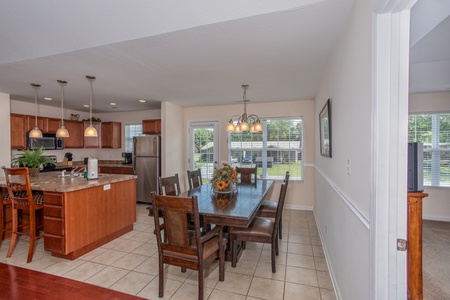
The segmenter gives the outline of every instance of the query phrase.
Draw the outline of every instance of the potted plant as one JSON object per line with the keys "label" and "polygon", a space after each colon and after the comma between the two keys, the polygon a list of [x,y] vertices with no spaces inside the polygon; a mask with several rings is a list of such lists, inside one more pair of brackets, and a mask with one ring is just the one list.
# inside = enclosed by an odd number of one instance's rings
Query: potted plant
{"label": "potted plant", "polygon": [[46,156],[42,156],[45,148],[42,147],[36,150],[31,150],[27,149],[22,151],[24,152],[20,154],[11,161],[14,166],[21,166],[29,168],[30,176],[37,176],[39,169],[41,165],[55,165],[55,162]]}

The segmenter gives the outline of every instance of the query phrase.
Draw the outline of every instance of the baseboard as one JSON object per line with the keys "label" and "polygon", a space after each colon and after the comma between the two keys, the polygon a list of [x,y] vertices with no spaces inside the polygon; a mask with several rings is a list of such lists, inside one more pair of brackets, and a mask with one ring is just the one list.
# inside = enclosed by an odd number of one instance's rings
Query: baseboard
{"label": "baseboard", "polygon": [[439,221],[450,222],[450,217],[446,216],[437,216],[423,215],[422,218],[424,220]]}
{"label": "baseboard", "polygon": [[298,210],[304,210],[313,211],[313,206],[296,205],[288,205],[286,203],[284,207],[287,209]]}

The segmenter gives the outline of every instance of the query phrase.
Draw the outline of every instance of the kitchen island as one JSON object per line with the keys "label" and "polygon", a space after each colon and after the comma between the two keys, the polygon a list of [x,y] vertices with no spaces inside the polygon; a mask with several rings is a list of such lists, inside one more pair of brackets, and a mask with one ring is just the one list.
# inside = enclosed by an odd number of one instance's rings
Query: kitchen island
{"label": "kitchen island", "polygon": [[[82,177],[61,177],[60,172],[49,172],[41,173],[36,177],[30,177],[32,190],[43,191],[44,197],[44,248],[55,256],[70,259],[75,259],[98,247],[107,243],[133,229],[133,224],[136,220],[136,175],[99,174],[98,180],[88,180]],[[5,179],[0,179],[0,186],[5,187]]]}

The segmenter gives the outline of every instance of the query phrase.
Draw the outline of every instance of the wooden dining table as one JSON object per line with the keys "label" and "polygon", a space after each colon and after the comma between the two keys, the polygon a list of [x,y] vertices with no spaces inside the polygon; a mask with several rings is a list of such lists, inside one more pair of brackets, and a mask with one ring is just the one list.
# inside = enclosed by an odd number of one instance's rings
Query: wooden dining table
{"label": "wooden dining table", "polygon": [[211,182],[192,189],[181,194],[180,197],[188,197],[197,196],[199,214],[203,220],[208,223],[232,227],[248,227],[255,216],[262,202],[267,196],[273,187],[273,180],[259,180],[256,184],[248,185],[237,185],[237,189],[235,194],[228,197],[218,198],[214,193],[212,189]]}

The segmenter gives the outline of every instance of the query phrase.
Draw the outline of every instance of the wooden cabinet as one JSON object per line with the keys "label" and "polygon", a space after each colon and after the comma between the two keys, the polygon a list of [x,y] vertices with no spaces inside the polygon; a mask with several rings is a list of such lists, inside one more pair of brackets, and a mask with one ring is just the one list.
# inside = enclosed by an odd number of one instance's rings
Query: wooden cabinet
{"label": "wooden cabinet", "polygon": [[408,193],[408,201],[407,205],[408,209],[407,216],[407,235],[408,243],[407,264],[408,298],[414,300],[419,299],[423,299],[423,287],[422,264],[422,205],[423,199],[429,195],[425,193]]}
{"label": "wooden cabinet", "polygon": [[77,121],[68,120],[64,120],[64,124],[69,133],[69,137],[64,139],[64,147],[67,148],[84,148],[84,126],[83,122]]}
{"label": "wooden cabinet", "polygon": [[121,148],[122,140],[121,141],[122,135],[122,131],[121,133],[122,126],[120,122],[102,122],[101,125],[101,147],[104,148]]}
{"label": "wooden cabinet", "polygon": [[[54,133],[58,132],[57,131],[60,127],[61,121],[60,119],[52,118],[44,118],[44,126],[45,132]],[[69,134],[70,136],[70,133]]]}
{"label": "wooden cabinet", "polygon": [[100,173],[111,174],[134,174],[133,169],[132,167],[115,167],[105,166],[101,166],[99,167],[99,171]]}
{"label": "wooden cabinet", "polygon": [[27,120],[25,115],[16,114],[12,114],[10,115],[11,137],[11,148],[14,149],[25,149],[26,147],[26,124]]}
{"label": "wooden cabinet", "polygon": [[[26,118],[26,130],[24,131],[28,132],[33,129],[36,125],[36,117],[34,116],[27,115]],[[38,116],[37,119],[37,125],[41,131],[42,132],[46,132],[46,129],[44,125],[44,118]]]}
{"label": "wooden cabinet", "polygon": [[[101,122],[92,122],[92,127],[94,127],[97,131],[97,137],[84,137],[84,146],[86,148],[100,148],[101,146],[101,137],[102,133],[101,126]],[[90,122],[84,122],[84,126],[83,135],[84,136],[84,130],[90,126]]]}
{"label": "wooden cabinet", "polygon": [[143,134],[161,134],[161,121],[160,119],[157,119],[153,120],[143,120],[142,123],[142,128]]}

